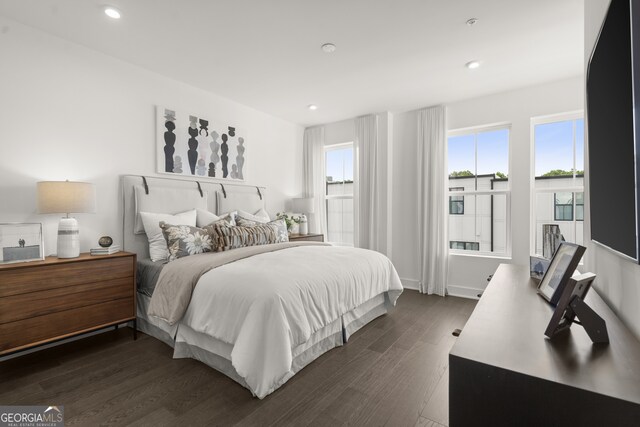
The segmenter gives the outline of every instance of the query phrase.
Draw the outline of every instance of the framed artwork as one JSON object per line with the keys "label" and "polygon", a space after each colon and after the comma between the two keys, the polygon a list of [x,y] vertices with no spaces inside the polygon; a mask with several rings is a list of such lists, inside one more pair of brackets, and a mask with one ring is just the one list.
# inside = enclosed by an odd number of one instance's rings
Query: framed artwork
{"label": "framed artwork", "polygon": [[30,261],[44,260],[44,250],[42,230],[42,223],[0,223],[0,244],[2,260],[0,262],[2,264]]}
{"label": "framed artwork", "polygon": [[225,180],[245,180],[246,136],[243,130],[234,124],[223,124],[214,122],[211,118],[192,114],[188,112],[183,113],[157,105],[157,173],[202,178],[213,178]]}
{"label": "framed artwork", "polygon": [[566,242],[562,242],[556,251],[538,287],[538,293],[553,305],[556,305],[566,285],[576,269],[586,249],[585,247],[575,244]]}

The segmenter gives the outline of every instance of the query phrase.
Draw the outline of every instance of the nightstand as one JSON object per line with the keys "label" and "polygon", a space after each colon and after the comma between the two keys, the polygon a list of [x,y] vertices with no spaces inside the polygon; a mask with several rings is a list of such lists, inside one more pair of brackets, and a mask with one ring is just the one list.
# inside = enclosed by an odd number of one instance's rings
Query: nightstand
{"label": "nightstand", "polygon": [[304,235],[300,234],[290,234],[289,236],[289,240],[292,241],[313,241],[324,242],[324,236],[321,234],[310,234],[312,233]]}
{"label": "nightstand", "polygon": [[84,252],[78,258],[64,259],[49,256],[43,261],[28,262],[0,265],[0,356],[76,335],[130,321],[134,322],[134,340],[136,336],[136,315],[135,290],[136,254],[119,252],[113,255],[93,256]]}

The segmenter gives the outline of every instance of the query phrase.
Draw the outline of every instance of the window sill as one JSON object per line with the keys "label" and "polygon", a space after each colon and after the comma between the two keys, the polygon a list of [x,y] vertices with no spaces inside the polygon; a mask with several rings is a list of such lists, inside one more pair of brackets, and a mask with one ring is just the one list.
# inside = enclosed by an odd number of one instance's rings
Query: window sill
{"label": "window sill", "polygon": [[455,251],[450,250],[449,255],[452,256],[468,257],[494,259],[499,260],[512,261],[512,257],[509,255],[498,255],[483,253],[467,253]]}

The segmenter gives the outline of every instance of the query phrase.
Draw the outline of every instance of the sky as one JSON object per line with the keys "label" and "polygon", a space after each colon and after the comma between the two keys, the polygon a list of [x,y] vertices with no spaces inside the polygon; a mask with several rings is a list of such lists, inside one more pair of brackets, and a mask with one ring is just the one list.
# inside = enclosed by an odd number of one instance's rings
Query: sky
{"label": "sky", "polygon": [[329,150],[326,153],[326,166],[327,174],[325,175],[332,177],[334,181],[353,180],[353,148],[351,146],[342,148]]}
{"label": "sky", "polygon": [[[573,166],[573,121],[563,121],[536,125],[535,130],[535,175],[539,176],[554,169],[572,170]],[[477,134],[477,174],[489,174],[499,172],[508,174],[508,154],[509,132],[506,128],[493,131],[481,132]],[[449,172],[465,170],[475,172],[475,134],[450,137],[448,143]],[[584,170],[584,121],[581,119],[576,121],[576,170]]]}

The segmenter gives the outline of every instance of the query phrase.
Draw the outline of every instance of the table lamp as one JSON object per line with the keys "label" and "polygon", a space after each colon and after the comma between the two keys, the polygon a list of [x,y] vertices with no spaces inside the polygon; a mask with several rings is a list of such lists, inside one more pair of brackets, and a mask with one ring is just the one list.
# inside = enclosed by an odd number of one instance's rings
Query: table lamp
{"label": "table lamp", "polygon": [[[293,213],[300,213],[304,215],[306,220],[306,214],[310,214],[314,213],[314,198],[293,198],[292,203]],[[308,234],[308,222],[301,222],[299,232],[301,234]]]}
{"label": "table lamp", "polygon": [[93,184],[82,182],[58,181],[43,181],[37,183],[38,213],[44,214],[55,213],[63,213],[67,216],[60,219],[58,231],[57,248],[57,258],[73,258],[78,257],[80,253],[79,230],[77,220],[68,215],[72,213],[94,213],[96,209],[96,199],[95,188]]}

